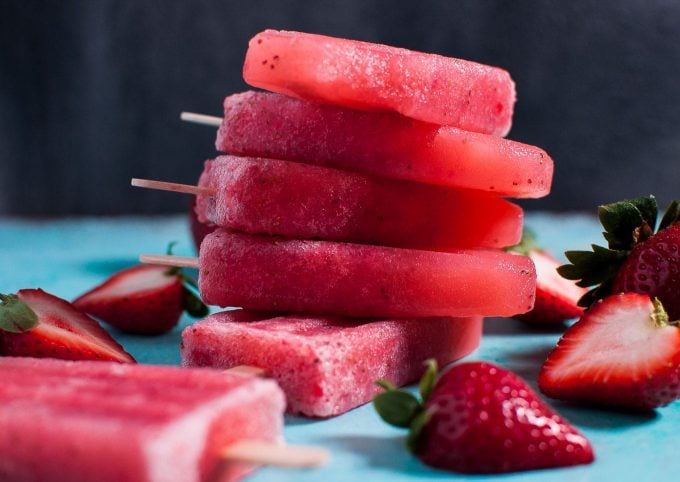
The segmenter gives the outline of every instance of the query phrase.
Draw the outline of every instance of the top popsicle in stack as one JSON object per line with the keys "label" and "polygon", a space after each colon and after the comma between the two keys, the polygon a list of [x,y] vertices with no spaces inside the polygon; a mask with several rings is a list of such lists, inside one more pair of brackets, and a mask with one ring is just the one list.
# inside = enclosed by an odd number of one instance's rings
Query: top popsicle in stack
{"label": "top popsicle in stack", "polygon": [[[202,241],[198,263],[200,292],[207,303],[256,310],[292,313],[290,324],[298,314],[356,318],[364,317],[389,318],[509,316],[532,309],[536,272],[528,257],[503,253],[499,248],[517,243],[521,235],[522,210],[501,197],[537,198],[550,191],[553,163],[544,150],[501,138],[510,130],[515,96],[514,83],[504,70],[466,61],[378,45],[311,34],[267,30],[251,39],[244,66],[245,81],[274,93],[251,91],[226,97],[216,143],[217,150],[230,154],[207,162],[198,187],[196,209],[200,221],[221,227]],[[207,350],[195,346],[196,340],[214,338],[216,322],[198,323],[185,332],[184,363],[210,364],[227,358],[214,346]],[[263,354],[269,353],[267,338],[260,333]],[[375,392],[371,388],[353,387],[366,393],[365,401]],[[225,348],[235,340],[223,340]]]}

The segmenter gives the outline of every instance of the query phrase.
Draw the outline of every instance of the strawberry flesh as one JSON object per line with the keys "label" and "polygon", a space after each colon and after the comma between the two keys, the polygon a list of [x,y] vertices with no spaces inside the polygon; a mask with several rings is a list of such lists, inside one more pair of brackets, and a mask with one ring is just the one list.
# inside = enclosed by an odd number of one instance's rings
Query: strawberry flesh
{"label": "strawberry flesh", "polygon": [[645,241],[636,245],[618,271],[612,285],[612,293],[634,292],[659,298],[663,304],[671,319],[676,320],[680,318],[680,224],[676,224],[660,231]]}
{"label": "strawberry flesh", "polygon": [[425,405],[430,417],[417,439],[416,454],[426,464],[465,473],[501,473],[590,463],[595,457],[587,439],[540,400],[521,378],[502,368],[483,362],[471,362],[455,366],[441,376]]}
{"label": "strawberry flesh", "polygon": [[557,269],[562,263],[546,251],[534,249],[528,252],[529,257],[533,260],[536,267],[537,277],[536,297],[533,309],[527,313],[514,317],[530,325],[545,326],[552,326],[561,324],[565,321],[580,316],[584,310],[577,305],[579,299],[586,293],[587,289],[578,286],[572,281],[566,280],[557,273]]}
{"label": "strawberry flesh", "polygon": [[0,354],[7,356],[24,356],[44,358],[56,358],[70,360],[96,360],[115,361],[123,363],[131,363],[135,361],[97,322],[79,311],[66,301],[38,289],[24,289],[17,292],[17,297],[37,315],[38,321],[36,325],[28,330],[19,333],[3,332],[0,336]]}
{"label": "strawberry flesh", "polygon": [[166,332],[176,326],[184,309],[184,288],[180,275],[168,274],[168,267],[148,265],[138,265],[124,270],[114,275],[102,284],[81,296],[73,302],[74,306],[125,332],[148,335]]}
{"label": "strawberry flesh", "polygon": [[611,407],[639,410],[647,410],[665,405],[680,397],[680,329],[672,324],[658,322],[658,311],[648,296],[634,293],[628,293],[611,296],[598,302],[576,323],[566,331],[545,363],[539,375],[539,386],[542,392],[551,397],[566,400],[586,402]]}

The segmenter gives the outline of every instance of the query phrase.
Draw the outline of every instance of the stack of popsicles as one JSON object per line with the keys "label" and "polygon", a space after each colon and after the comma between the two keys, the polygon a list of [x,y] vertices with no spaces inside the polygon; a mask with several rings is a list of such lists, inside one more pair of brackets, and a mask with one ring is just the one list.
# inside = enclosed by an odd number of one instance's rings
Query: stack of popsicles
{"label": "stack of popsicles", "polygon": [[515,99],[514,83],[504,70],[465,61],[378,45],[302,33],[265,31],[251,39],[244,67],[245,81],[274,93],[251,91],[226,97],[216,148],[228,154],[207,162],[197,188],[196,214],[201,222],[220,227],[202,241],[198,259],[200,291],[206,303],[244,309],[216,314],[184,330],[182,351],[184,365],[226,368],[242,364],[260,367],[284,388],[289,412],[320,417],[336,415],[370,400],[378,390],[374,381],[384,377],[398,384],[410,383],[421,373],[423,360],[434,357],[442,365],[470,353],[480,341],[482,316],[511,316],[532,309],[536,274],[530,259],[500,250],[520,241],[523,210],[501,197],[533,198],[548,194],[552,176],[552,159],[541,149],[500,138],[509,131]]}

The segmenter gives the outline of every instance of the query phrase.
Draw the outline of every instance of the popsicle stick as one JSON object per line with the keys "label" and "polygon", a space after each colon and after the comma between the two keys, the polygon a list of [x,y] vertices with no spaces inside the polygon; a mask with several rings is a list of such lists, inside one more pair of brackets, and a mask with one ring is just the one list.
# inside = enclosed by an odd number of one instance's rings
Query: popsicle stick
{"label": "popsicle stick", "polygon": [[135,178],[131,178],[131,186],[160,190],[198,195],[213,195],[217,192],[214,188],[177,183],[145,179]]}
{"label": "popsicle stick", "polygon": [[283,446],[261,441],[253,440],[246,440],[232,444],[220,453],[224,459],[261,465],[272,465],[280,467],[296,468],[315,467],[325,464],[329,460],[330,456],[328,451],[320,447],[310,446]]}
{"label": "popsicle stick", "polygon": [[150,264],[175,267],[196,268],[200,268],[199,259],[196,257],[188,257],[169,255],[155,255],[141,255],[139,258],[140,262],[144,264]]}
{"label": "popsicle stick", "polygon": [[181,112],[180,118],[183,121],[217,127],[221,125],[223,119],[220,117],[213,116],[190,112]]}
{"label": "popsicle stick", "polygon": [[248,376],[258,376],[256,377],[264,376],[265,370],[261,368],[253,366],[245,365],[241,365],[226,369],[225,372],[232,374]]}

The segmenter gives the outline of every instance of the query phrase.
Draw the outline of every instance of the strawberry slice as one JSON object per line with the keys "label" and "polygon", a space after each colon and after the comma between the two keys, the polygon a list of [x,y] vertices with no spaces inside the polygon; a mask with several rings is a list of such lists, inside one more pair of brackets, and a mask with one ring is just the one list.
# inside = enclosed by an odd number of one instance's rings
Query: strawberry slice
{"label": "strawberry slice", "polygon": [[560,276],[556,269],[563,264],[550,253],[537,245],[533,233],[525,228],[521,243],[507,249],[507,251],[529,256],[535,264],[537,276],[536,295],[534,307],[531,311],[513,317],[530,325],[550,327],[560,325],[567,320],[579,317],[583,312],[583,308],[578,305],[579,299],[587,292],[586,288],[579,287],[575,283]]}
{"label": "strawberry slice", "polygon": [[205,316],[208,312],[207,308],[183,283],[192,281],[177,268],[148,265],[137,265],[118,272],[103,283],[77,298],[73,303],[77,308],[125,332],[148,335],[164,333],[176,326],[185,309],[193,316]]}
{"label": "strawberry slice", "polygon": [[660,302],[635,292],[611,296],[598,302],[576,323],[567,330],[545,363],[539,375],[539,389],[548,396],[560,399],[593,403],[606,406],[640,410],[647,410],[666,405],[680,397],[680,322],[670,322]]}
{"label": "strawberry slice", "polygon": [[374,399],[374,406],[384,421],[398,427],[410,428],[409,447],[425,464],[465,473],[501,473],[590,463],[595,458],[588,440],[544,403],[524,381],[512,372],[486,362],[471,362],[455,365],[436,380],[436,364],[430,360],[428,369],[420,383],[421,401],[408,392],[399,390],[384,380],[377,383],[387,390]]}
{"label": "strawberry slice", "polygon": [[40,289],[22,289],[15,295],[0,295],[0,354],[7,356],[24,356],[44,358],[56,358],[70,360],[91,360],[114,361],[125,363],[136,362],[97,322],[74,308],[71,304]]}

